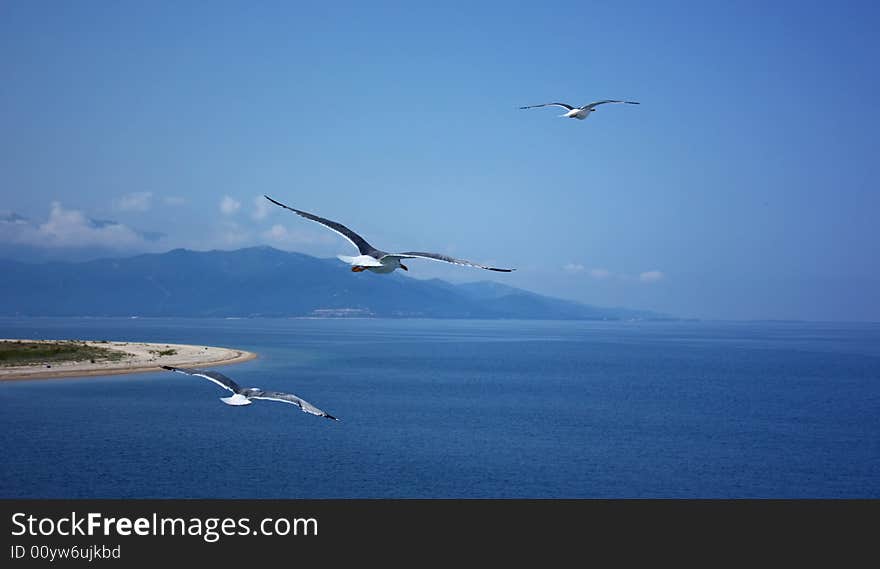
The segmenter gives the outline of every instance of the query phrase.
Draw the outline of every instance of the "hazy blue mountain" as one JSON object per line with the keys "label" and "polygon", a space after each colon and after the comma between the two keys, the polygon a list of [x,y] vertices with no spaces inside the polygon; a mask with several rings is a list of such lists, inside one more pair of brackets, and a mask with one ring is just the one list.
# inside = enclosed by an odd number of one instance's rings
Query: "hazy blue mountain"
{"label": "hazy blue mountain", "polygon": [[0,261],[0,315],[58,316],[304,316],[333,317],[350,316],[461,318],[583,319],[656,319],[664,316],[644,311],[600,308],[540,295],[494,282],[479,282],[456,285],[438,279],[421,280],[398,275],[354,274],[341,262],[265,247],[258,247],[229,251],[198,252],[179,249],[160,254],[146,254],[133,257],[75,262],[24,263],[10,260]]}

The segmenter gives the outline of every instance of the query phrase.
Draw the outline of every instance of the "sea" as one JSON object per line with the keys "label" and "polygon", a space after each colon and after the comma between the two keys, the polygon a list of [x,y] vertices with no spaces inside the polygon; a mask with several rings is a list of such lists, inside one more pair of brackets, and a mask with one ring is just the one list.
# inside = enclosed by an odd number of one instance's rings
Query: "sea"
{"label": "sea", "polygon": [[215,368],[244,386],[292,392],[340,419],[339,423],[304,413],[294,406],[262,400],[245,407],[228,407],[218,399],[229,394],[207,380],[164,371],[114,376],[0,382],[0,498],[434,498],[438,499],[513,498],[880,498],[880,324],[779,322],[635,321],[607,322],[575,321],[358,319],[0,318],[0,337],[160,342],[223,346],[257,352],[257,360]]}

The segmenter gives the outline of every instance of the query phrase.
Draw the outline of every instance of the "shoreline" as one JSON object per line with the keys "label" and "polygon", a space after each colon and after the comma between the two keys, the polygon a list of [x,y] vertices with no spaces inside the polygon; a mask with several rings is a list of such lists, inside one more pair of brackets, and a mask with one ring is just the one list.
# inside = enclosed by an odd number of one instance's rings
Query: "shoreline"
{"label": "shoreline", "polygon": [[[19,366],[0,367],[0,382],[104,376],[162,371],[161,365],[177,367],[210,367],[230,365],[256,359],[258,355],[252,352],[231,348],[197,345],[166,343],[66,340],[0,339],[0,342],[59,342],[72,341],[125,353],[127,358],[122,361],[107,361],[91,363],[90,361],[69,361],[54,363],[49,367],[39,364]],[[158,352],[172,349],[178,352],[172,355],[159,355]]]}

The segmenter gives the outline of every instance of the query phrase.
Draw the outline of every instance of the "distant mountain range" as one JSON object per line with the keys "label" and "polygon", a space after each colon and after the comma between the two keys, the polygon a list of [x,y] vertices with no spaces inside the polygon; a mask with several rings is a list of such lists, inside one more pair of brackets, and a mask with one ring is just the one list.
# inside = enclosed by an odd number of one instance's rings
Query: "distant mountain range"
{"label": "distant mountain range", "polygon": [[352,274],[347,266],[335,260],[321,259],[298,253],[281,251],[270,247],[257,247],[228,251],[200,252],[178,249],[164,253],[78,262],[52,262],[36,264],[0,259],[0,315],[47,316],[327,317],[470,318],[629,320],[634,319],[672,319],[656,313],[620,308],[602,308],[544,296],[498,283],[485,281],[457,285],[437,279],[423,280],[397,275]]}

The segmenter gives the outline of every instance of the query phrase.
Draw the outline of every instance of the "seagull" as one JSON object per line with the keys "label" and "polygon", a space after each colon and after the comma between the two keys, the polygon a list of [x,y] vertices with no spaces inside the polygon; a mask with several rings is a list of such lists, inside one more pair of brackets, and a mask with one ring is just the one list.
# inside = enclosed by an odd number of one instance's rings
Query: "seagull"
{"label": "seagull", "polygon": [[590,113],[594,111],[597,106],[610,103],[637,104],[640,102],[619,100],[601,100],[580,107],[576,107],[563,103],[556,102],[520,107],[520,109],[526,109],[550,106],[556,106],[564,108],[568,112],[558,116],[568,118],[573,118],[581,120],[586,119]]}
{"label": "seagull", "polygon": [[384,274],[391,273],[399,267],[408,272],[408,267],[399,261],[403,259],[421,258],[501,272],[511,272],[516,269],[488,267],[473,262],[435,253],[417,252],[389,253],[376,249],[360,236],[340,223],[329,220],[310,213],[295,209],[264,195],[272,203],[289,210],[307,219],[318,222],[346,238],[359,250],[360,255],[355,257],[340,255],[336,256],[341,260],[351,265],[352,272],[361,272],[367,270],[377,273]]}
{"label": "seagull", "polygon": [[163,365],[162,368],[170,371],[205,378],[233,393],[231,397],[219,398],[228,405],[237,406],[251,405],[253,399],[276,401],[296,405],[304,412],[338,421],[338,419],[293,394],[271,391],[266,391],[256,388],[243,388],[230,378],[218,372],[168,366]]}

